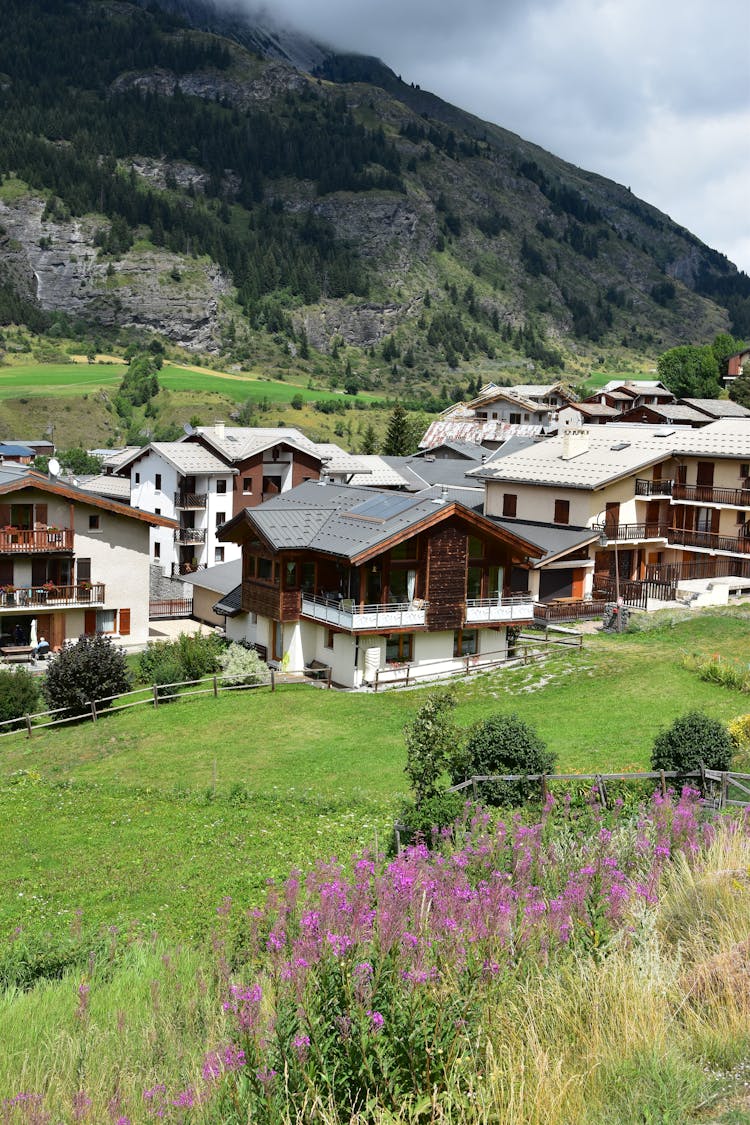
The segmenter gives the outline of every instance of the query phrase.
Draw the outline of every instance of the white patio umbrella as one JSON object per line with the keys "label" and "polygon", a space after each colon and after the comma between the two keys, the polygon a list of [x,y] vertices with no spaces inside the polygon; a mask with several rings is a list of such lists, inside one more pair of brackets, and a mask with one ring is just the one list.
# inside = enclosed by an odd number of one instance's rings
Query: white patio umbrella
{"label": "white patio umbrella", "polygon": [[32,617],[30,628],[30,634],[29,643],[32,647],[36,647],[38,642],[37,631],[37,619]]}

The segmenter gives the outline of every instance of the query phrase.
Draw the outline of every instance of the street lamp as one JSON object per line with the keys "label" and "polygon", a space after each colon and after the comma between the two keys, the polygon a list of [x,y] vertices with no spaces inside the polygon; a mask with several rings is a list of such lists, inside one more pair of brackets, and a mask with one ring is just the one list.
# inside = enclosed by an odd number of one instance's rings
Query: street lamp
{"label": "street lamp", "polygon": [[[617,628],[618,633],[622,631],[622,615],[621,611],[622,607],[620,590],[618,543],[617,534],[615,531],[614,544],[615,572],[615,585]],[[600,546],[604,549],[609,546],[609,539],[606,530],[606,510],[597,516],[597,523],[601,519],[599,539]]]}

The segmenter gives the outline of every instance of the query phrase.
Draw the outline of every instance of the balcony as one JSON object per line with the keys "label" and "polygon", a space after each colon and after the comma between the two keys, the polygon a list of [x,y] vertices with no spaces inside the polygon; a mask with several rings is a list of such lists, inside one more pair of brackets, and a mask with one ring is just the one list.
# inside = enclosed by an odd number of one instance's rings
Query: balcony
{"label": "balcony", "polygon": [[206,534],[205,529],[193,528],[177,528],[174,533],[174,542],[185,544],[197,544],[205,542]]}
{"label": "balcony", "polygon": [[729,488],[720,488],[705,485],[691,486],[683,484],[676,484],[673,493],[673,500],[704,504],[720,505],[738,508],[750,508],[750,489],[746,488],[735,489]]}
{"label": "balcony", "polygon": [[592,529],[600,531],[604,530],[608,542],[640,542],[657,539],[662,539],[666,540],[668,532],[668,524],[664,521],[650,521],[646,523],[608,524],[603,528],[599,526]]}
{"label": "balcony", "polygon": [[21,587],[12,587],[8,586],[0,588],[0,610],[38,609],[80,607],[88,607],[102,605],[105,600],[105,583],[84,583],[76,585]]}
{"label": "balcony", "polygon": [[207,493],[198,493],[178,491],[174,493],[174,502],[175,508],[182,510],[201,510],[206,508],[207,502]]}
{"label": "balcony", "polygon": [[336,600],[304,593],[302,597],[301,614],[306,617],[333,627],[352,632],[359,631],[367,632],[376,630],[425,627],[428,603],[420,600],[402,603],[370,604],[356,603],[349,599]]}
{"label": "balcony", "polygon": [[676,483],[672,480],[650,480],[638,478],[635,483],[635,496],[640,497],[668,497],[673,495],[673,490]]}
{"label": "balcony", "polygon": [[534,617],[534,597],[529,594],[519,594],[514,596],[484,599],[467,599],[465,621],[467,625],[486,624],[504,624],[519,621],[532,621]]}
{"label": "balcony", "polygon": [[669,543],[703,550],[735,554],[750,555],[750,537],[741,536],[733,537],[701,530],[691,530],[670,528],[668,532]]}
{"label": "balcony", "polygon": [[0,532],[0,553],[13,554],[36,554],[63,551],[73,552],[73,545],[74,533],[72,529],[62,529],[51,527],[47,527],[39,529],[21,529],[10,527],[4,527]]}

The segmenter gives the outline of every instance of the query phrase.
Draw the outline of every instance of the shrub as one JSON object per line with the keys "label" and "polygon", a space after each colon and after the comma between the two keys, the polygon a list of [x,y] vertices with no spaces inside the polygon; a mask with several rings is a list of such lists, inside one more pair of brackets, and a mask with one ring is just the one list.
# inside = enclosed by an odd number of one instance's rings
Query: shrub
{"label": "shrub", "polygon": [[50,709],[63,709],[68,717],[88,713],[91,700],[102,700],[129,690],[131,686],[131,678],[123,649],[113,644],[109,637],[101,634],[82,636],[76,644],[64,649],[50,661],[43,689],[44,695]]}
{"label": "shrub", "polygon": [[744,714],[730,721],[728,725],[728,732],[735,748],[736,752],[746,753],[750,752],[750,714]]}
{"label": "shrub", "polygon": [[655,770],[689,772],[698,769],[702,761],[710,769],[724,771],[729,769],[734,747],[728,731],[721,722],[697,710],[692,710],[677,718],[670,727],[660,732],[654,742],[651,757],[651,767]]}
{"label": "shrub", "polygon": [[[0,722],[9,722],[25,715],[34,713],[40,709],[40,689],[38,679],[25,669],[0,669]],[[6,730],[23,725],[18,723],[4,728]]]}
{"label": "shrub", "polygon": [[440,780],[446,770],[455,751],[457,732],[451,716],[456,704],[455,690],[431,692],[417,712],[415,718],[404,727],[407,755],[406,772],[413,792],[416,806],[420,807],[423,802],[437,796],[441,790]]}
{"label": "shrub", "polygon": [[218,663],[222,673],[222,678],[225,683],[238,685],[242,684],[249,685],[264,683],[268,680],[268,668],[255,649],[233,642],[228,648],[219,654]]}
{"label": "shrub", "polygon": [[219,668],[219,656],[224,650],[224,641],[216,634],[203,635],[197,634],[181,634],[176,641],[162,641],[149,644],[146,650],[139,656],[139,676],[143,682],[159,684],[172,683],[187,680],[196,680],[216,672]]}
{"label": "shrub", "polygon": [[413,841],[415,837],[420,837],[431,845],[433,836],[455,824],[466,807],[466,795],[461,793],[443,792],[424,800],[418,805],[410,800],[402,806],[399,816],[399,820],[406,830],[406,838],[402,835],[402,844]]}
{"label": "shrub", "polygon": [[[534,730],[514,714],[496,714],[474,725],[462,750],[456,758],[452,773],[454,784],[471,776],[521,774],[537,774],[553,772],[556,757]],[[532,794],[538,795],[540,791],[538,784],[520,781],[510,782],[483,783],[480,794],[482,802],[490,805],[520,804]]]}

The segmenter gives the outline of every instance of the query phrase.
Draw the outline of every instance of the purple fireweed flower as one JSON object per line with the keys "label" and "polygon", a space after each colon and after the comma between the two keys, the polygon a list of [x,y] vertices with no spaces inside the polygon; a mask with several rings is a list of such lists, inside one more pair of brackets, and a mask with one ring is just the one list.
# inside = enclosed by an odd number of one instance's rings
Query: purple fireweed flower
{"label": "purple fireweed flower", "polygon": [[244,1050],[231,1043],[224,1047],[210,1052],[205,1056],[202,1068],[202,1074],[205,1081],[210,1082],[220,1077],[223,1072],[230,1072],[238,1070],[246,1065],[246,1058]]}
{"label": "purple fireweed flower", "polygon": [[189,1087],[178,1093],[172,1101],[172,1105],[179,1108],[194,1108],[196,1104],[196,1097],[195,1090],[191,1087]]}
{"label": "purple fireweed flower", "polygon": [[81,1090],[75,1093],[72,1100],[73,1116],[74,1121],[81,1121],[88,1117],[89,1111],[93,1103],[92,1100],[85,1091]]}
{"label": "purple fireweed flower", "polygon": [[271,1068],[265,1068],[256,1071],[256,1077],[263,1087],[267,1089],[272,1085],[273,1081],[277,1076],[277,1071]]}
{"label": "purple fireweed flower", "polygon": [[298,1059],[302,1062],[306,1061],[309,1053],[310,1043],[310,1037],[305,1034],[298,1034],[293,1038],[293,1043]]}
{"label": "purple fireweed flower", "polygon": [[373,1030],[376,1032],[380,1031],[383,1027],[385,1022],[383,1015],[378,1011],[368,1010],[367,1013]]}

